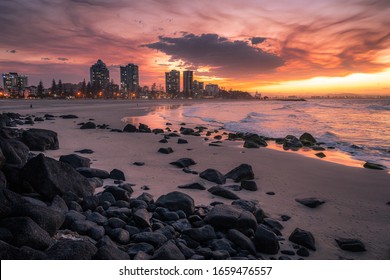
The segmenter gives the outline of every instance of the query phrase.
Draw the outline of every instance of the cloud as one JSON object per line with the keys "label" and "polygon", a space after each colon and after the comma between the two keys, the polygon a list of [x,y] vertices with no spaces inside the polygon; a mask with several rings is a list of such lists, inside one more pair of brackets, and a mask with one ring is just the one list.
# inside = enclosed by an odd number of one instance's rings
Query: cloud
{"label": "cloud", "polygon": [[50,61],[51,59],[52,58],[42,57],[41,60],[46,61]]}
{"label": "cloud", "polygon": [[267,40],[267,38],[261,37],[254,37],[250,38],[251,42],[253,45],[260,44]]}
{"label": "cloud", "polygon": [[207,34],[195,35],[191,33],[182,33],[181,37],[166,37],[160,36],[158,42],[142,45],[142,46],[160,51],[170,56],[170,61],[183,61],[188,68],[211,67],[210,75],[217,73],[228,77],[252,75],[264,72],[271,71],[283,65],[285,61],[280,57],[251,46],[245,41],[236,40],[231,42],[228,38],[220,36],[217,34]]}
{"label": "cloud", "polygon": [[9,53],[13,53],[13,54],[17,52],[17,51],[13,49],[14,50],[8,50],[5,52]]}
{"label": "cloud", "polygon": [[70,59],[63,57],[58,57],[57,60],[62,61],[67,61]]}

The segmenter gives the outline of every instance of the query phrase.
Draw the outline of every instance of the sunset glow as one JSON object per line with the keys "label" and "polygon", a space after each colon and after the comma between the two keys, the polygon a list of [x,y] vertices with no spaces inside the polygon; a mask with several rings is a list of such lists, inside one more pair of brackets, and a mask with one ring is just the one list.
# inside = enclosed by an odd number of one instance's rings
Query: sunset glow
{"label": "sunset glow", "polygon": [[221,87],[273,94],[322,94],[345,93],[390,95],[390,39],[389,26],[390,2],[385,0],[315,1],[307,0],[291,1],[285,0],[277,1],[255,0],[233,1],[199,1],[147,0],[143,1],[77,0],[17,0],[19,1],[0,1],[0,24],[2,32],[0,43],[0,72],[19,72],[29,76],[29,84],[37,84],[41,79],[47,87],[53,78],[67,82],[78,83],[84,79],[89,80],[89,67],[100,58],[106,63],[115,82],[119,84],[119,66],[134,63],[140,66],[140,85],[164,84],[164,72],[173,69],[182,70],[194,70],[194,79],[209,83],[218,83]]}

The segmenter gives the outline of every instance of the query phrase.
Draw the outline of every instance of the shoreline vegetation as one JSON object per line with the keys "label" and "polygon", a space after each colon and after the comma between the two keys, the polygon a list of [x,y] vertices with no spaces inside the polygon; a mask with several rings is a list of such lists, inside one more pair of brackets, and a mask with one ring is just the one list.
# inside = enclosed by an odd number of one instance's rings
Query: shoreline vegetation
{"label": "shoreline vegetation", "polygon": [[[35,103],[33,108],[21,108],[1,114],[0,193],[0,245],[1,259],[278,259],[389,259],[388,225],[390,221],[388,194],[388,173],[382,171],[344,166],[265,148],[271,140],[281,144],[285,149],[298,149],[305,145],[313,149],[322,148],[309,133],[297,137],[289,136],[282,139],[265,139],[257,135],[244,135],[196,126],[190,127],[183,123],[167,123],[162,127],[150,127],[144,124],[120,124],[115,105],[105,112],[96,104],[86,106],[42,107]],[[129,111],[135,120],[154,108],[133,102]]]}

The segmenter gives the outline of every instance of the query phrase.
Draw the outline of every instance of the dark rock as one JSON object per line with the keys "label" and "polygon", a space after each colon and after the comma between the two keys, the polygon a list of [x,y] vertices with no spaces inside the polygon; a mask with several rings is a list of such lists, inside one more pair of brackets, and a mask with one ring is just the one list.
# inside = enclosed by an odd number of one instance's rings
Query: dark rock
{"label": "dark rock", "polygon": [[264,218],[263,223],[264,224],[270,228],[272,229],[276,229],[280,231],[284,228],[282,224],[279,222],[273,219],[269,218]]}
{"label": "dark rock", "polygon": [[299,139],[304,146],[312,146],[316,144],[317,142],[315,138],[309,133],[306,132],[302,134]]}
{"label": "dark rock", "polygon": [[255,148],[260,148],[260,145],[251,140],[245,140],[244,144],[243,145],[244,148],[250,148],[248,149]]}
{"label": "dark rock", "polygon": [[91,243],[87,241],[81,240],[60,240],[46,251],[49,258],[53,260],[90,260],[98,251],[96,247]]}
{"label": "dark rock", "polygon": [[108,230],[108,234],[112,239],[120,244],[125,244],[129,243],[130,239],[130,236],[128,231],[124,229],[118,228],[116,228],[109,231]]}
{"label": "dark rock", "polygon": [[44,260],[48,258],[46,254],[45,253],[26,246],[23,246],[20,248],[15,247],[5,242],[1,241],[0,242],[0,259],[3,260]]}
{"label": "dark rock", "polygon": [[74,210],[70,210],[65,216],[65,220],[62,226],[62,228],[70,228],[74,222],[79,221],[85,220],[86,218],[84,215]]}
{"label": "dark rock", "polygon": [[94,211],[96,209],[99,204],[99,198],[96,196],[87,196],[89,197],[85,197],[81,203],[81,205],[84,211],[89,210]]}
{"label": "dark rock", "polygon": [[30,129],[28,130],[23,132],[22,135],[22,142],[27,145],[30,150],[35,151],[55,150],[59,149],[59,144],[58,140],[57,133],[53,131],[44,129]]}
{"label": "dark rock", "polygon": [[165,132],[163,131],[165,130],[161,129],[156,128],[158,129],[154,129],[151,131],[155,134],[160,134]]}
{"label": "dark rock", "polygon": [[5,242],[10,243],[12,241],[13,237],[12,233],[6,228],[0,227],[0,240],[4,241]]}
{"label": "dark rock", "polygon": [[254,244],[249,237],[248,237],[239,231],[235,229],[230,229],[227,236],[229,240],[230,240],[239,247],[244,250],[246,250],[250,252],[252,254],[256,254],[256,248]]}
{"label": "dark rock", "polygon": [[170,133],[166,136],[171,137],[180,137],[180,135],[176,133]]}
{"label": "dark rock", "polygon": [[102,187],[104,183],[103,179],[95,177],[93,178],[87,178],[87,179],[91,186],[95,189]]}
{"label": "dark rock", "polygon": [[148,193],[144,192],[139,196],[138,195],[137,200],[141,200],[146,202],[147,204],[152,203],[154,203],[154,199],[152,195]]}
{"label": "dark rock", "polygon": [[324,158],[327,156],[322,152],[318,153],[315,154],[315,155],[320,158]]}
{"label": "dark rock", "polygon": [[92,122],[88,122],[84,124],[79,128],[82,129],[96,129],[96,124]]}
{"label": "dark rock", "polygon": [[173,241],[168,241],[157,250],[155,252],[152,258],[154,260],[185,260],[185,256],[183,254]]}
{"label": "dark rock", "polygon": [[243,180],[253,180],[254,178],[254,174],[251,166],[247,164],[241,164],[241,165],[228,172],[225,176],[227,178],[233,179],[235,182],[239,182]]}
{"label": "dark rock", "polygon": [[42,122],[45,120],[41,117],[36,117],[35,116],[34,121],[38,122]]}
{"label": "dark rock", "polygon": [[118,186],[109,186],[109,187],[105,189],[103,193],[108,192],[112,194],[116,200],[130,201],[131,195],[132,192],[130,190],[126,190]]}
{"label": "dark rock", "polygon": [[134,162],[133,165],[139,166],[143,166],[146,164],[143,162]]}
{"label": "dark rock", "polygon": [[[2,167],[6,163],[15,165],[22,166],[26,163],[28,159],[29,149],[25,144],[15,139],[4,139],[0,138],[0,147],[1,155],[3,155],[3,162]],[[5,161],[4,163],[4,159],[5,157]]]}
{"label": "dark rock", "polygon": [[214,186],[207,190],[214,195],[222,197],[229,199],[240,199],[236,194],[229,190],[223,187],[219,186]]}
{"label": "dark rock", "polygon": [[126,132],[137,132],[137,127],[131,124],[128,124],[124,127],[123,131]]}
{"label": "dark rock", "polygon": [[368,162],[367,162],[362,166],[365,168],[377,170],[385,170],[387,169],[386,166],[379,164]]}
{"label": "dark rock", "polygon": [[214,169],[206,169],[206,170],[200,173],[199,176],[204,179],[218,184],[225,184],[226,180],[225,176],[218,171]]}
{"label": "dark rock", "polygon": [[76,154],[70,154],[68,155],[62,155],[59,160],[59,161],[64,162],[70,165],[75,169],[81,167],[88,167],[89,169],[91,161],[88,158],[80,156]]}
{"label": "dark rock", "polygon": [[75,201],[72,201],[68,203],[69,210],[73,210],[78,212],[81,213],[83,212],[83,210],[80,204]]}
{"label": "dark rock", "polygon": [[75,119],[79,117],[77,116],[72,114],[69,114],[65,115],[61,115],[60,117],[64,119]]}
{"label": "dark rock", "polygon": [[258,251],[262,253],[271,254],[277,254],[279,250],[280,247],[277,236],[273,232],[269,230],[265,227],[261,225],[257,228],[255,235],[254,240],[257,250]]}
{"label": "dark rock", "polygon": [[184,135],[192,135],[195,131],[193,129],[189,128],[187,128],[181,127],[180,129],[180,133]]}
{"label": "dark rock", "polygon": [[234,206],[247,211],[251,213],[254,213],[256,209],[256,204],[254,202],[246,200],[239,199],[232,202],[233,207]]}
{"label": "dark rock", "polygon": [[296,199],[294,200],[301,204],[306,206],[310,208],[315,208],[325,203],[324,201],[316,198],[310,197],[311,198]]}
{"label": "dark rock", "polygon": [[287,215],[281,215],[282,222],[283,221],[287,221],[291,219],[291,217]]}
{"label": "dark rock", "polygon": [[267,195],[271,195],[271,196],[275,195],[275,192],[271,192],[273,191],[269,192],[266,192]]}
{"label": "dark rock", "polygon": [[149,227],[152,225],[150,224],[151,214],[145,209],[139,209],[133,214],[133,218],[137,226],[141,228]]}
{"label": "dark rock", "polygon": [[142,133],[151,133],[151,129],[146,125],[141,123],[139,125],[138,131]]}
{"label": "dark rock", "polygon": [[153,257],[152,256],[144,252],[141,251],[139,252],[134,256],[133,260],[149,260]]}
{"label": "dark rock", "polygon": [[126,222],[121,219],[114,217],[112,217],[107,220],[109,221],[107,221],[111,228],[124,228],[126,226]]}
{"label": "dark rock", "polygon": [[187,189],[196,189],[203,190],[207,189],[200,183],[196,182],[195,183],[185,184],[187,185],[182,185],[178,186],[178,188]]}
{"label": "dark rock", "polygon": [[320,146],[314,146],[313,145],[312,150],[317,151],[325,151],[326,149]]}
{"label": "dark rock", "polygon": [[205,225],[205,226],[198,228],[193,228],[185,230],[182,233],[199,242],[204,242],[216,238],[216,235],[213,227],[209,225]]}
{"label": "dark rock", "polygon": [[188,216],[193,214],[195,210],[194,201],[191,197],[186,194],[180,192],[174,191],[176,192],[171,192],[165,195],[160,196],[156,201],[156,205],[162,207],[166,208],[172,211],[183,210],[186,214]]}
{"label": "dark rock", "polygon": [[110,178],[115,180],[119,180],[126,181],[125,176],[123,171],[116,169],[114,169],[110,172],[109,177]]}
{"label": "dark rock", "polygon": [[295,151],[303,147],[303,146],[300,140],[294,136],[290,135],[289,135],[285,137],[283,143],[283,149],[286,150],[291,150]]}
{"label": "dark rock", "polygon": [[280,253],[285,255],[294,256],[295,254],[295,252],[291,250],[281,250]]}
{"label": "dark rock", "polygon": [[44,156],[42,153],[28,161],[28,163],[24,166],[20,172],[20,177],[24,183],[33,188],[38,193],[51,201],[56,195],[62,196],[66,192],[70,191],[81,197],[85,197],[93,194],[94,189],[90,185],[87,179],[82,176],[69,165]]}
{"label": "dark rock", "polygon": [[366,251],[365,246],[362,241],[358,239],[344,238],[337,238],[339,239],[335,239],[338,245],[342,250],[354,252],[361,252]]}
{"label": "dark rock", "polygon": [[112,193],[110,192],[104,192],[100,194],[98,198],[99,198],[99,201],[100,205],[104,202],[108,202],[112,205],[115,204],[116,200]]}
{"label": "dark rock", "polygon": [[[175,230],[179,232],[183,232],[183,231],[191,228],[191,226],[190,222],[186,219],[180,219],[171,224]],[[201,222],[203,222],[202,220]]]}
{"label": "dark rock", "polygon": [[125,252],[119,249],[115,246],[103,246],[99,248],[97,252],[94,256],[93,259],[98,260],[128,260],[130,259],[129,255]]}
{"label": "dark rock", "polygon": [[86,214],[86,219],[95,223],[99,225],[102,225],[106,223],[108,219],[104,216],[97,212],[91,212],[93,213]]}
{"label": "dark rock", "polygon": [[180,159],[170,163],[172,165],[174,165],[180,168],[184,168],[189,166],[197,164],[196,163],[196,162],[190,158],[182,158]]}
{"label": "dark rock", "polygon": [[217,260],[224,260],[229,258],[230,256],[229,252],[225,250],[217,250],[212,252],[212,259]]}
{"label": "dark rock", "polygon": [[160,247],[163,244],[168,240],[166,236],[160,233],[152,232],[140,232],[142,233],[134,234],[132,237],[133,240],[138,243],[143,242],[149,243],[150,244],[156,247]]}
{"label": "dark rock", "polygon": [[87,178],[91,178],[95,177],[103,179],[106,179],[110,177],[110,175],[107,171],[99,169],[93,168],[84,167],[80,167],[76,169],[80,174]]}
{"label": "dark rock", "polygon": [[258,189],[257,185],[255,181],[247,180],[242,180],[241,183],[241,188],[249,191],[257,191]]}
{"label": "dark rock", "polygon": [[12,233],[13,237],[12,244],[18,247],[25,246],[29,246],[35,249],[43,250],[49,247],[53,242],[50,237],[49,234],[30,218],[28,217],[16,217],[14,218],[6,218],[0,221],[0,226],[8,229]]}
{"label": "dark rock", "polygon": [[187,140],[180,138],[179,138],[177,142],[179,144],[186,144],[189,142]]}
{"label": "dark rock", "polygon": [[145,253],[151,255],[154,253],[154,248],[151,244],[142,242],[137,244],[136,244],[128,248],[127,253],[130,257],[130,258],[134,258],[137,253],[140,252],[140,251]]}
{"label": "dark rock", "polygon": [[309,251],[304,247],[300,247],[297,251],[297,255],[301,257],[309,257],[310,255]]}
{"label": "dark rock", "polygon": [[315,241],[314,237],[311,232],[296,228],[289,237],[289,239],[290,241],[302,246],[315,251],[316,249],[315,245]]}
{"label": "dark rock", "polygon": [[168,140],[164,138],[164,139],[159,140],[159,143],[168,143]]}
{"label": "dark rock", "polygon": [[215,227],[219,228],[228,229],[242,229],[240,228],[246,229],[250,228],[254,229],[258,226],[254,215],[247,211],[241,209],[231,205],[218,204],[209,212],[204,220],[206,223],[210,224]]}
{"label": "dark rock", "polygon": [[90,154],[94,153],[94,151],[90,149],[81,149],[83,150],[79,150],[75,151],[75,152],[83,154]]}
{"label": "dark rock", "polygon": [[157,151],[160,153],[167,154],[173,153],[173,149],[170,147],[166,147],[168,148],[161,148]]}
{"label": "dark rock", "polygon": [[65,214],[61,212],[51,209],[52,208],[36,205],[25,203],[27,204],[20,204],[13,207],[12,216],[17,217],[29,217],[43,229],[48,232],[50,236],[53,236],[63,223],[65,219]]}

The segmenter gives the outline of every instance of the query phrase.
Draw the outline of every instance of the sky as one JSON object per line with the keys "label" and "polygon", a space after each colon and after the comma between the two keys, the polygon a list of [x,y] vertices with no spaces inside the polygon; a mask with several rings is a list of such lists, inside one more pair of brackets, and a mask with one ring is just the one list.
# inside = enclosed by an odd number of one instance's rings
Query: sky
{"label": "sky", "polygon": [[0,73],[17,72],[28,76],[30,85],[43,81],[46,87],[50,87],[52,79],[75,83],[84,80],[89,81],[89,67],[99,59],[103,60],[110,69],[110,77],[119,84],[119,66],[134,63],[139,65],[140,84],[150,86],[154,83],[164,86],[165,80],[164,72],[172,70],[194,70],[194,79],[208,83],[216,83],[227,89],[236,89],[269,94],[307,94],[311,95],[339,93],[378,94],[390,94],[390,1],[386,0],[238,0],[194,0],[190,1],[168,0],[0,0]]}

